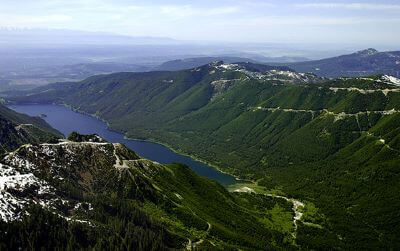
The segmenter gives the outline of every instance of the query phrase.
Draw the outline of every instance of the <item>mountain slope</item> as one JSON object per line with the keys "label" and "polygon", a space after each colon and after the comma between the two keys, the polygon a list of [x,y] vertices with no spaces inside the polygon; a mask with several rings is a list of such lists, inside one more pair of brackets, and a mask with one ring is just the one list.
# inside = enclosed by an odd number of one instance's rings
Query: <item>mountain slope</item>
{"label": "mountain slope", "polygon": [[[398,140],[400,101],[400,81],[393,77],[382,75],[360,78],[323,79],[314,75],[274,69],[265,71],[245,64],[230,64],[215,63],[190,70],[176,72],[124,73],[93,77],[77,84],[52,85],[24,96],[9,99],[18,102],[60,102],[109,121],[111,128],[126,133],[127,137],[151,139],[169,144],[173,148],[206,160],[224,170],[254,182],[244,185],[264,194],[281,194],[302,200],[309,207],[320,210],[324,217],[307,216],[311,223],[321,225],[324,232],[314,228],[305,230],[310,224],[299,224],[298,241],[311,248],[340,247],[361,249],[371,247],[386,249],[398,247],[398,227],[396,215],[399,198],[397,185],[399,178],[396,168],[400,161]],[[378,198],[384,198],[391,205],[382,204]]]}
{"label": "mountain slope", "polygon": [[0,153],[2,153],[16,149],[20,145],[27,143],[40,143],[44,142],[61,137],[61,133],[50,127],[45,121],[40,118],[36,117],[30,117],[26,115],[15,112],[9,109],[2,105],[0,105]]}
{"label": "mountain slope", "polygon": [[383,52],[379,52],[376,50],[371,48],[351,54],[319,60],[288,64],[286,65],[297,71],[304,72],[311,72],[320,76],[329,77],[338,77],[345,76],[349,77],[356,76],[365,76],[377,74],[385,74],[400,77],[400,51]]}
{"label": "mountain slope", "polygon": [[[125,250],[128,246],[132,249],[144,250],[155,249],[178,249],[187,248],[261,250],[295,249],[295,235],[296,231],[293,219],[291,202],[282,199],[247,193],[230,193],[218,184],[196,175],[187,167],[179,164],[163,165],[143,159],[122,145],[107,143],[96,135],[86,136],[75,134],[68,139],[58,143],[35,145],[26,145],[7,155],[0,161],[1,183],[1,209],[0,230],[5,234],[0,237],[0,243],[8,248],[28,245],[38,249],[44,244],[40,238],[59,237],[46,242],[46,247],[71,248],[93,248]],[[53,227],[46,227],[46,222],[54,223]],[[28,229],[36,236],[26,234]],[[32,222],[36,218],[38,222]]]}

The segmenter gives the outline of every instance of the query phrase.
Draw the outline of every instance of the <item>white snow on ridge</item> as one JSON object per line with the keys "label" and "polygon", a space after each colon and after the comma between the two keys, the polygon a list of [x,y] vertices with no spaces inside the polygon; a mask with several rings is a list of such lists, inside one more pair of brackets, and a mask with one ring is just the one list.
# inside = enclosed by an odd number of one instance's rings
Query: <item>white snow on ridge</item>
{"label": "white snow on ridge", "polygon": [[[15,152],[13,152],[9,154],[3,159],[6,160],[10,165],[15,166],[22,168],[23,168],[26,170],[31,170],[34,168],[33,164],[29,162],[29,161],[19,157]],[[1,171],[0,174],[1,176]]]}
{"label": "white snow on ridge", "polygon": [[[112,143],[98,142],[79,142],[64,141],[53,144],[48,143],[35,146],[27,144],[22,146],[15,151],[7,154],[0,160],[0,222],[9,222],[22,220],[24,216],[29,215],[28,211],[26,211],[27,206],[35,204],[69,221],[84,223],[91,225],[91,223],[74,218],[69,217],[59,210],[59,205],[76,210],[93,210],[92,205],[88,205],[88,209],[75,204],[76,202],[67,197],[61,197],[56,194],[57,189],[51,185],[51,183],[36,176],[36,173],[40,171],[39,167],[42,162],[51,174],[54,180],[62,181],[64,178],[59,175],[59,170],[74,165],[74,161],[83,147],[90,148],[101,153],[106,155],[113,154],[107,146]],[[63,158],[67,161],[64,163],[58,161],[57,154],[58,150],[62,150]],[[99,141],[103,139],[95,137],[94,141]],[[38,159],[38,162],[34,159]]]}
{"label": "white snow on ridge", "polygon": [[30,187],[35,189],[37,195],[45,194],[50,193],[52,189],[46,182],[41,180],[35,176],[31,173],[23,174],[14,168],[1,164],[0,165],[0,220],[7,222],[12,221],[19,220],[24,214],[21,209],[28,203],[32,202],[32,198],[27,198],[15,195],[10,191],[17,191],[22,192],[26,189]]}
{"label": "white snow on ridge", "polygon": [[221,64],[220,67],[227,70],[231,70],[239,68],[239,65],[237,64]]}
{"label": "white snow on ridge", "polygon": [[319,78],[312,74],[306,73],[299,73],[290,71],[280,70],[271,70],[263,72],[252,71],[248,70],[244,67],[243,67],[238,64],[218,64],[218,61],[211,65],[217,69],[225,71],[227,70],[231,70],[243,73],[249,77],[254,79],[263,80],[273,80],[286,82],[291,83],[303,83],[314,82],[319,80]]}
{"label": "white snow on ridge", "polygon": [[394,84],[395,85],[400,86],[400,79],[397,78],[392,76],[387,75],[383,75],[381,79],[384,81],[386,81],[390,83],[390,84]]}

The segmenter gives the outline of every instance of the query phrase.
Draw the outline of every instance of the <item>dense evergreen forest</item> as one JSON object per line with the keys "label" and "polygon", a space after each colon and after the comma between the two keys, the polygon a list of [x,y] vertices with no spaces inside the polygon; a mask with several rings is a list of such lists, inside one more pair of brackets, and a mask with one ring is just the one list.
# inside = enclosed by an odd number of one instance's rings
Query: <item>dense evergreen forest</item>
{"label": "dense evergreen forest", "polygon": [[[229,217],[228,209],[220,210],[230,219],[223,235],[215,226],[210,231],[230,245],[241,245],[255,248],[275,247],[290,248],[302,247],[313,249],[395,249],[399,247],[399,182],[400,144],[400,87],[396,79],[383,75],[358,78],[328,79],[278,68],[263,69],[251,64],[225,64],[218,62],[189,70],[173,72],[122,73],[91,77],[77,84],[61,83],[39,88],[28,95],[21,94],[7,96],[10,102],[60,103],[101,118],[107,121],[112,129],[125,133],[127,137],[148,139],[168,144],[174,149],[200,158],[223,170],[249,181],[241,186],[250,188],[262,197],[271,199],[270,195],[294,198],[304,203],[303,214],[300,221],[290,225],[296,228],[295,246],[291,237],[277,235],[274,230],[277,221],[284,225],[278,228],[279,233],[288,233],[284,211],[294,214],[284,205],[269,207],[267,211],[280,218],[274,220],[273,216],[262,224],[271,227],[263,245],[256,246],[262,238],[256,234],[264,231],[254,229],[254,223],[242,228],[237,225],[229,225],[236,216]],[[238,239],[238,229],[253,236]],[[241,196],[257,196],[226,194],[227,198]],[[243,198],[244,204],[251,199]]]}
{"label": "dense evergreen forest", "polygon": [[[108,143],[95,135],[83,135],[73,133],[64,141],[40,144],[30,144],[22,146],[12,153],[5,155],[1,161],[1,173],[6,185],[1,195],[5,200],[0,203],[3,211],[0,230],[3,234],[0,239],[1,247],[8,249],[40,249],[47,246],[52,249],[145,250],[162,250],[192,248],[208,250],[213,249],[272,250],[295,249],[297,244],[296,235],[301,236],[303,231],[310,231],[307,226],[299,232],[293,219],[295,213],[292,202],[284,198],[253,193],[229,192],[220,184],[197,175],[188,167],[180,164],[162,165],[142,158],[122,145]],[[313,243],[305,242],[305,246]]]}

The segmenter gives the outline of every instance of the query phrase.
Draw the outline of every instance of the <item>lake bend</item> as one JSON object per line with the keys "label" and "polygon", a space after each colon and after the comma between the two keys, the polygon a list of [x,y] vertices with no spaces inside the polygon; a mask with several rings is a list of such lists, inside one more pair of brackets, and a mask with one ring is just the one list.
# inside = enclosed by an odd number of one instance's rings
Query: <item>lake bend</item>
{"label": "lake bend", "polygon": [[27,104],[22,105],[9,105],[8,107],[12,110],[32,116],[46,115],[42,118],[54,128],[67,136],[74,131],[84,134],[97,134],[112,143],[122,143],[142,157],[164,164],[175,163],[182,163],[187,165],[199,175],[209,178],[216,181],[225,186],[234,184],[236,181],[234,177],[221,172],[216,169],[189,157],[175,152],[163,145],[147,141],[130,139],[126,139],[123,134],[109,130],[105,122],[91,116],[76,112],[64,106],[52,104]]}

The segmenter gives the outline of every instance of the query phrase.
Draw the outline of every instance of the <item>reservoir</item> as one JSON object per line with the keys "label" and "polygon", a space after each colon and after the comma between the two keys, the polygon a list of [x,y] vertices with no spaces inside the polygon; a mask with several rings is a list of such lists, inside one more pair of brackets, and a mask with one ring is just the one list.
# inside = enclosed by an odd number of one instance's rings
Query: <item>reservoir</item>
{"label": "reservoir", "polygon": [[108,130],[107,125],[102,121],[93,117],[73,111],[66,107],[58,105],[50,104],[42,105],[38,104],[28,105],[10,105],[8,107],[18,112],[27,114],[31,116],[39,116],[44,114],[43,119],[53,127],[68,137],[71,132],[76,131],[82,134],[97,134],[110,142],[123,144],[143,157],[163,164],[174,163],[182,163],[187,165],[195,172],[200,175],[214,180],[225,186],[235,183],[235,178],[229,175],[223,173],[203,163],[186,156],[176,153],[164,146],[156,143],[146,141],[125,139],[122,134]]}

